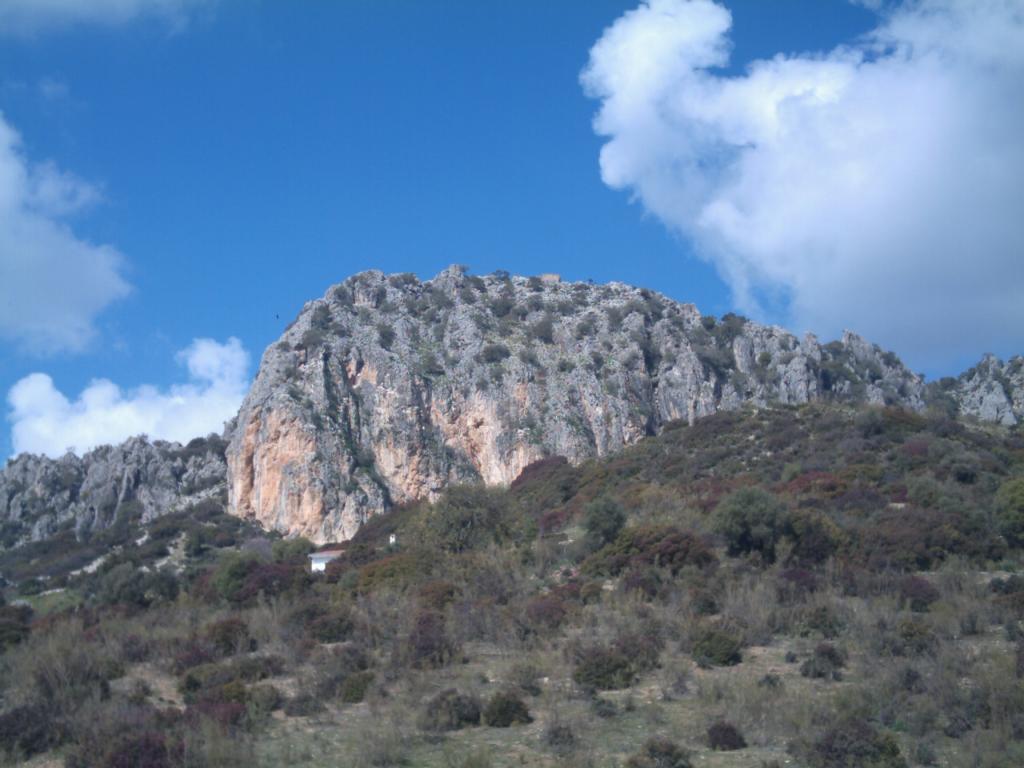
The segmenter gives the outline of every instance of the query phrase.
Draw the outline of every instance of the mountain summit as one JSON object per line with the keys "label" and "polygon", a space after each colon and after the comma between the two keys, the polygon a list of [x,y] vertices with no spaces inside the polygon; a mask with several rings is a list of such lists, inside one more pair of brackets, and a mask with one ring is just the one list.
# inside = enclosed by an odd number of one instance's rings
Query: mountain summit
{"label": "mountain summit", "polygon": [[279,341],[266,349],[255,381],[239,413],[227,452],[229,511],[280,531],[321,541],[349,539],[367,518],[395,503],[433,496],[450,483],[479,481],[506,485],[533,461],[558,454],[573,462],[612,453],[675,420],[694,420],[723,409],[834,400],[922,409],[929,402],[956,412],[1009,424],[1024,416],[1024,377],[1020,357],[1005,365],[989,357],[966,378],[927,385],[894,355],[850,333],[827,345],[733,315],[717,319],[649,290],[618,284],[563,283],[556,275],[522,277],[500,272],[479,278],[454,265],[427,282],[411,274],[360,273],[331,288],[322,299],[309,302]]}
{"label": "mountain summit", "polygon": [[221,436],[200,437],[184,446],[139,438],[59,460],[22,454],[0,471],[0,546],[7,548],[69,531],[81,539],[135,514],[145,520],[201,503],[218,505],[273,530],[322,542],[350,539],[368,517],[413,498],[433,498],[449,484],[482,481],[490,485],[509,484],[528,465],[547,456],[563,456],[573,463],[615,452],[675,420],[693,421],[721,410],[823,401],[940,409],[948,413],[1012,426],[1024,417],[1024,359],[1018,356],[1005,363],[989,355],[961,376],[927,384],[896,357],[850,332],[827,344],[729,314],[717,319],[652,291],[620,284],[567,283],[555,276],[519,277],[502,272],[478,278],[452,266],[431,280],[371,270],[351,277],[305,307],[280,340],[266,349],[256,378],[236,418]]}

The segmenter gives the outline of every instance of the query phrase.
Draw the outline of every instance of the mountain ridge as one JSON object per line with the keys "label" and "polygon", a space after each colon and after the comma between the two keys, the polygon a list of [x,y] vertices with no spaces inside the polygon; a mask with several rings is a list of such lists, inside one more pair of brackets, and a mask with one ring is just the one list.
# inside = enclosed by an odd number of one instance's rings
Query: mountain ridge
{"label": "mountain ridge", "polygon": [[676,420],[692,421],[720,410],[834,400],[922,410],[927,407],[1009,426],[1024,418],[1024,361],[1019,355],[1004,363],[990,354],[961,376],[927,383],[892,354],[850,332],[827,344],[729,314],[717,319],[656,292],[616,282],[600,285],[564,282],[554,275],[527,277],[500,272],[479,278],[454,265],[430,280],[372,270],[354,275],[306,304],[279,340],[267,348],[243,405],[221,437],[198,438],[184,447],[140,438],[59,459],[21,455],[0,471],[0,520],[4,547],[43,537],[69,523],[80,534],[108,525],[130,504],[133,513],[151,517],[212,497],[225,500],[230,511],[283,533],[320,541],[349,539],[367,518],[397,503],[433,496],[449,484],[468,482],[508,485],[527,464],[557,454],[574,463],[614,452]]}

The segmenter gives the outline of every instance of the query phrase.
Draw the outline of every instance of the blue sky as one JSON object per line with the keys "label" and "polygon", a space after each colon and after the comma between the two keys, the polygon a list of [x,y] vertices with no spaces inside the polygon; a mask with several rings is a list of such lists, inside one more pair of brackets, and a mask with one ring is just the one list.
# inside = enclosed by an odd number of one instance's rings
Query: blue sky
{"label": "blue sky", "polygon": [[[717,315],[735,308],[770,319],[803,321],[826,333],[838,319],[779,311],[775,283],[743,298],[736,265],[705,243],[652,196],[642,173],[625,167],[621,183],[611,185],[601,147],[629,139],[628,118],[616,119],[598,136],[591,121],[616,95],[583,90],[579,77],[603,32],[638,3],[604,1],[495,3],[370,0],[301,3],[182,0],[173,16],[141,10],[133,19],[67,12],[77,0],[46,0],[54,12],[47,18],[0,14],[0,113],[21,140],[18,156],[31,168],[50,162],[96,199],[53,217],[80,242],[108,245],[121,255],[116,273],[129,287],[95,311],[89,338],[49,345],[10,328],[0,340],[0,392],[41,371],[72,401],[95,378],[109,379],[127,391],[146,383],[161,391],[184,380],[193,339],[238,340],[252,356],[251,375],[260,354],[307,301],[356,271],[372,268],[431,276],[450,263],[463,263],[479,274],[502,268],[524,274],[555,270],[572,279],[617,280],[649,286]],[[830,50],[879,26],[875,13],[841,0],[732,1],[731,58],[711,68],[714,78],[743,77],[748,62],[781,54]],[[950,373],[989,347],[939,356],[905,342],[896,350],[930,374]],[[66,284],[50,292],[44,275],[30,299],[37,308],[62,307],[76,291]],[[993,351],[1009,355],[1020,335],[992,341]],[[12,451],[9,428],[0,430],[0,456]],[[15,260],[0,244],[0,271]]]}

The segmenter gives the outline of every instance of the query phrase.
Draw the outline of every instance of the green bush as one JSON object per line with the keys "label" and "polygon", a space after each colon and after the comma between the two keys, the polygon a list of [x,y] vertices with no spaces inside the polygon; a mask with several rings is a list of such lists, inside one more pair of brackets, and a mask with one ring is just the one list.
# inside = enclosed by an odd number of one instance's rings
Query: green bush
{"label": "green bush", "polygon": [[302,536],[292,539],[283,539],[272,543],[272,556],[276,563],[296,563],[306,566],[308,562],[307,555],[313,551],[315,547],[312,542]]}
{"label": "green bush", "polygon": [[700,666],[730,666],[742,662],[742,643],[741,639],[727,630],[711,627],[705,627],[698,630],[693,638],[692,655]]}
{"label": "green bush", "polygon": [[492,542],[500,544],[511,534],[508,498],[506,494],[480,486],[456,486],[448,489],[429,512],[424,521],[428,541],[439,548],[453,553],[457,553],[483,546]]}
{"label": "green bush", "polygon": [[734,751],[746,748],[747,744],[742,734],[736,726],[726,721],[718,721],[710,726],[707,731],[708,745],[715,751]]}
{"label": "green bush", "polygon": [[825,642],[817,645],[811,657],[802,664],[800,670],[802,676],[815,679],[833,680],[838,681],[842,679],[842,669],[845,665],[845,654],[830,643]]}
{"label": "green bush", "polygon": [[881,733],[866,721],[854,719],[837,723],[824,733],[813,745],[807,757],[813,768],[907,768],[907,762],[902,756],[897,742],[891,735]]}
{"label": "green bush", "polygon": [[1024,477],[1017,477],[1003,483],[996,494],[995,501],[997,517],[997,522],[1000,532],[1012,547],[1024,547]]}
{"label": "green bush", "polygon": [[374,677],[374,672],[367,670],[351,674],[347,677],[342,685],[340,692],[340,698],[343,703],[359,703],[363,701],[369,688],[373,681]]}
{"label": "green bush", "polygon": [[599,690],[613,690],[630,687],[635,680],[636,674],[630,659],[623,652],[609,648],[592,648],[580,654],[573,672],[573,678],[576,683],[582,686]]}
{"label": "green bush", "polygon": [[600,497],[590,502],[586,507],[583,524],[586,534],[586,544],[588,549],[593,552],[614,541],[621,531],[626,522],[626,515],[621,505],[612,498]]}
{"label": "green bush", "polygon": [[245,621],[237,617],[231,617],[208,624],[203,631],[203,635],[220,656],[229,656],[239,652],[246,652],[254,649],[250,645],[251,640],[248,626]]}
{"label": "green bush", "polygon": [[482,719],[485,725],[492,727],[504,728],[516,725],[530,724],[533,720],[525,703],[516,693],[509,691],[502,691],[494,694],[488,702],[482,713]]}
{"label": "green bush", "polygon": [[545,344],[551,344],[555,341],[553,336],[554,330],[553,322],[550,315],[546,315],[529,327],[529,337]]}
{"label": "green bush", "polygon": [[500,344],[487,344],[483,349],[481,353],[481,357],[484,362],[490,364],[500,363],[509,357],[511,353],[506,345]]}
{"label": "green bush", "polygon": [[715,529],[725,538],[730,556],[758,552],[767,563],[774,562],[776,545],[786,527],[788,514],[786,505],[771,493],[756,487],[742,489],[727,496],[720,502],[715,511]]}
{"label": "green bush", "polygon": [[324,711],[325,706],[319,697],[313,694],[306,692],[300,692],[285,702],[283,709],[284,713],[290,717],[307,717]]}
{"label": "green bush", "polygon": [[391,350],[393,344],[396,338],[395,329],[386,323],[381,323],[377,326],[378,336],[378,341],[381,347],[386,350]]}

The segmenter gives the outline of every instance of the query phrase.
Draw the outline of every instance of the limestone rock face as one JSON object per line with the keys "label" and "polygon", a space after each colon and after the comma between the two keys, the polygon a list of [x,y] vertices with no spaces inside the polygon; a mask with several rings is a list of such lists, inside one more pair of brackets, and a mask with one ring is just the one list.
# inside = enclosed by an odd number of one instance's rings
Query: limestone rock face
{"label": "limestone rock face", "polygon": [[59,459],[23,454],[10,461],[0,474],[0,544],[7,547],[48,537],[64,526],[72,525],[80,536],[108,527],[122,514],[136,515],[144,522],[209,498],[222,497],[225,489],[226,466],[223,454],[226,444],[222,437],[212,436],[194,440],[184,447],[175,443],[151,442],[142,437],[132,438],[117,446],[102,446],[80,457],[70,454]]}
{"label": "limestone rock face", "polygon": [[894,355],[850,332],[827,344],[730,315],[717,319],[651,291],[620,284],[563,283],[555,275],[527,278],[500,273],[476,278],[453,266],[429,281],[372,271],[355,275],[306,305],[279,341],[265,350],[257,376],[237,417],[222,436],[202,437],[183,446],[138,438],[55,460],[22,454],[0,471],[0,547],[40,539],[70,525],[81,535],[110,525],[122,514],[140,515],[144,521],[210,498],[228,497],[229,511],[286,534],[306,536],[317,542],[348,540],[368,517],[404,501],[434,497],[447,485],[461,482],[510,483],[528,463],[557,454],[573,462],[612,453],[680,418],[690,422],[723,409],[831,400],[922,409],[935,406],[955,415],[1013,425],[1024,417],[1024,359],[1018,356],[1005,363],[989,355],[962,376],[926,384]]}
{"label": "limestone rock face", "polygon": [[937,382],[935,386],[952,396],[955,408],[962,414],[1010,426],[1017,424],[1024,418],[1024,357],[1015,356],[1005,363],[990,354],[984,356],[980,363],[954,380],[947,379]]}
{"label": "limestone rock face", "polygon": [[256,379],[241,409],[227,453],[229,510],[286,533],[332,542],[350,538],[366,518],[393,504],[435,495],[448,484],[470,481],[507,485],[528,464],[547,455],[562,455],[574,462],[616,451],[676,419],[690,420],[745,404],[798,403],[829,399],[924,408],[926,385],[894,356],[848,332],[840,341],[822,345],[811,335],[801,340],[780,328],[759,325],[731,315],[717,320],[654,292],[616,283],[601,286],[498,274],[476,278],[453,266],[430,281],[372,271],[354,276],[307,305],[279,341],[266,350]]}

